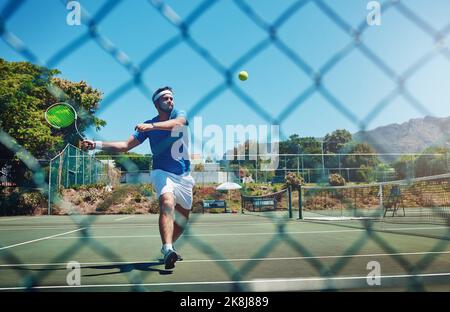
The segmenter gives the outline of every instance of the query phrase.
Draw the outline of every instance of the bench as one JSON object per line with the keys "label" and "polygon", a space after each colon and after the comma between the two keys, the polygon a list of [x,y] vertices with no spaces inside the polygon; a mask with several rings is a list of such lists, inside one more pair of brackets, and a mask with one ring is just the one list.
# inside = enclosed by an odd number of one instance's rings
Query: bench
{"label": "bench", "polygon": [[205,209],[218,208],[223,208],[225,213],[227,212],[227,205],[225,200],[203,200],[202,202],[203,214],[205,211]]}

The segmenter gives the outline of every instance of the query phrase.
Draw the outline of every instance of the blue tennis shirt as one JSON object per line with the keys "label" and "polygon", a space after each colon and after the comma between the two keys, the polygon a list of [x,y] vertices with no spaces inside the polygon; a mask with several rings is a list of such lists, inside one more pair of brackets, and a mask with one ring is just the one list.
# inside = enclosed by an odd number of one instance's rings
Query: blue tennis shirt
{"label": "blue tennis shirt", "polygon": [[[172,155],[172,145],[178,140],[182,140],[183,132],[177,137],[171,137],[171,131],[159,130],[150,130],[152,131],[140,132],[136,131],[133,135],[135,139],[142,143],[148,138],[150,143],[150,147],[153,155],[153,170],[159,169],[179,175],[183,174],[190,171],[190,162],[187,151],[182,150],[189,147],[185,145],[181,145],[178,155]],[[179,117],[184,117],[187,122],[186,112],[173,109],[169,118],[169,120]],[[144,122],[145,123],[150,123],[159,122],[159,116],[157,116],[152,119]],[[184,141],[188,142],[185,137]],[[188,121],[186,126],[188,126]],[[181,156],[182,153],[184,157]]]}

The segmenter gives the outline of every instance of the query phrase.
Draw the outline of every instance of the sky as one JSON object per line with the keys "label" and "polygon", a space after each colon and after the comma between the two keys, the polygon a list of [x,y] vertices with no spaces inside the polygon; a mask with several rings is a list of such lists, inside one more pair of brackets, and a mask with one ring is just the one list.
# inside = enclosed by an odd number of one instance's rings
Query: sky
{"label": "sky", "polygon": [[[292,135],[321,137],[337,129],[346,129],[353,133],[428,115],[439,117],[450,116],[450,53],[448,45],[450,38],[450,0],[402,0],[397,6],[380,0],[381,12],[381,25],[367,25],[367,17],[372,11],[365,0],[323,0],[319,1],[293,0],[208,0],[128,0],[118,1],[96,0],[80,0],[82,25],[67,25],[67,15],[72,12],[62,0],[36,0],[14,1],[0,0],[0,14],[4,27],[0,42],[0,57],[10,61],[29,60],[9,43],[12,35],[36,56],[36,62],[61,70],[61,78],[73,81],[83,80],[104,94],[97,116],[108,123],[99,133],[91,129],[86,133],[89,138],[111,141],[125,140],[132,134],[135,125],[156,116],[156,111],[148,95],[161,86],[169,85],[174,88],[175,108],[188,111],[190,121],[201,120],[201,130],[194,140],[208,143],[203,130],[222,129],[224,145],[237,140],[226,136],[226,126],[242,125],[260,127],[279,123],[282,139]],[[124,60],[136,68],[141,68],[143,88],[133,83],[133,72],[116,58]],[[86,22],[94,17],[99,37],[91,36]],[[356,46],[351,34],[361,28],[360,40],[363,45]],[[139,153],[150,153],[147,142],[132,150]],[[239,81],[238,74],[242,69],[249,73],[248,81]],[[398,77],[405,77],[404,89],[398,90]],[[181,23],[187,24],[187,37],[181,30]],[[8,9],[13,2],[21,4],[12,11]],[[226,70],[230,70],[231,80],[227,85]],[[107,46],[116,48],[115,53],[106,52]],[[320,72],[320,88],[314,81]],[[88,37],[79,44],[68,45]],[[272,38],[270,28],[277,30]],[[442,38],[438,46],[436,37]]]}

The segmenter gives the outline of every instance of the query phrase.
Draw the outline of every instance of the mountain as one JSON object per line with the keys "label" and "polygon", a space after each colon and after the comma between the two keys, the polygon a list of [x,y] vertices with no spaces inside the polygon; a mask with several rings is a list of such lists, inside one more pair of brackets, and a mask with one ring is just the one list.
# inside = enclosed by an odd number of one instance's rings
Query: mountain
{"label": "mountain", "polygon": [[361,131],[352,135],[355,141],[368,143],[379,153],[420,153],[425,149],[432,146],[437,146],[450,147],[450,117],[440,118],[428,116],[424,118],[412,119],[407,122],[400,124],[392,124],[367,131]]}

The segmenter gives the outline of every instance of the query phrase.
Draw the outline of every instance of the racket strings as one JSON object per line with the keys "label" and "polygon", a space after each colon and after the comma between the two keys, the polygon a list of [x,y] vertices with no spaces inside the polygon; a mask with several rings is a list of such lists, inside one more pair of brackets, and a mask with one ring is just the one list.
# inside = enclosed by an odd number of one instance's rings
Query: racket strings
{"label": "racket strings", "polygon": [[45,116],[50,125],[51,125],[55,128],[59,129],[63,129],[68,127],[73,124],[78,135],[83,139],[86,138],[79,132],[76,120],[77,120],[77,115],[74,108],[70,105],[66,103],[62,103],[60,104],[55,104],[46,110]]}
{"label": "racket strings", "polygon": [[58,105],[54,106],[48,110],[46,116],[49,123],[53,126],[57,128],[62,128],[66,127],[70,125],[75,121],[76,117],[75,112],[70,108],[65,105],[60,104],[62,105]]}

